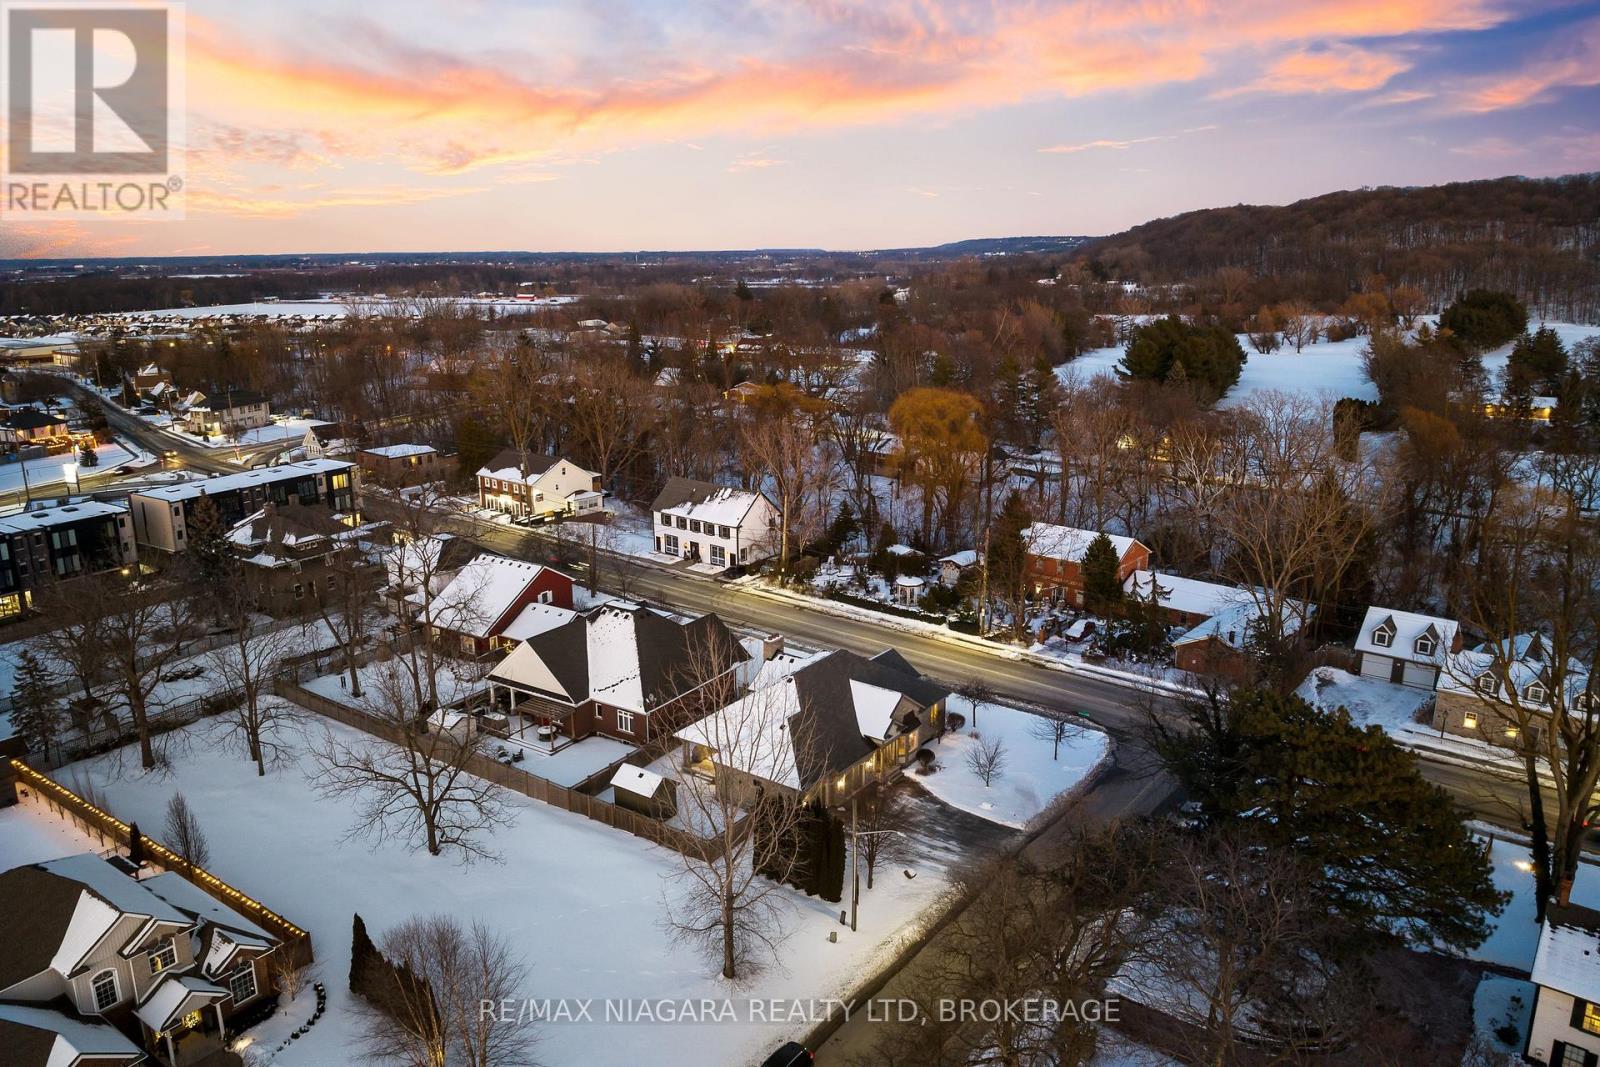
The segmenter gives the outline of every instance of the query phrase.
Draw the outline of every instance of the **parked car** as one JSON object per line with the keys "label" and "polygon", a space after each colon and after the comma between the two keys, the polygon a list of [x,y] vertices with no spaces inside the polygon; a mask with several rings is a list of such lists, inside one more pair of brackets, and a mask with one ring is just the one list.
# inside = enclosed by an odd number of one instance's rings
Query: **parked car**
{"label": "parked car", "polygon": [[763,1062],[762,1067],[799,1067],[813,1062],[814,1058],[813,1054],[798,1042],[788,1042],[773,1053]]}

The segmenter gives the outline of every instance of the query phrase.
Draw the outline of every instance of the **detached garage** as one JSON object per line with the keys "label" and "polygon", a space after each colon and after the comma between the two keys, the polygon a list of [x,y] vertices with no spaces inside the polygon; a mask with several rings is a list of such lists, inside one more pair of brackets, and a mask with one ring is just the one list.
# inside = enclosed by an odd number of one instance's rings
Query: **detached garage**
{"label": "detached garage", "polygon": [[1461,637],[1458,624],[1452,620],[1371,606],[1367,612],[1354,647],[1359,657],[1359,673],[1364,677],[1430,690],[1436,688],[1440,670],[1448,656],[1461,651]]}

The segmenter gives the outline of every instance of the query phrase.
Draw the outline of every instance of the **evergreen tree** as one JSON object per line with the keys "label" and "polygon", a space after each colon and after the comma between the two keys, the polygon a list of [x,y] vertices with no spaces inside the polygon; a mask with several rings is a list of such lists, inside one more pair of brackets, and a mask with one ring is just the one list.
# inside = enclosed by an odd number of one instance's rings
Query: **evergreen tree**
{"label": "evergreen tree", "polygon": [[1235,335],[1220,325],[1192,325],[1174,315],[1135,327],[1118,368],[1119,373],[1127,378],[1167,382],[1180,373],[1183,379],[1202,388],[1212,400],[1219,397],[1237,382],[1247,356]]}
{"label": "evergreen tree", "polygon": [[1401,934],[1421,943],[1438,943],[1462,951],[1481,943],[1491,929],[1486,918],[1501,909],[1505,897],[1494,888],[1487,859],[1466,828],[1449,795],[1420,775],[1415,756],[1399,747],[1379,726],[1357,727],[1344,709],[1325,713],[1300,698],[1261,690],[1240,690],[1226,700],[1195,708],[1186,730],[1158,730],[1156,750],[1213,824],[1246,831],[1269,847],[1291,849],[1322,875],[1306,888],[1325,897],[1327,906],[1360,929],[1376,934]]}
{"label": "evergreen tree", "polygon": [[459,471],[469,476],[492,460],[499,446],[493,434],[481,420],[470,415],[465,415],[458,422],[456,428],[456,443]]}
{"label": "evergreen tree", "polygon": [[842,900],[845,873],[847,862],[846,831],[842,821],[837,815],[819,805],[820,813],[819,817],[821,844],[820,860],[818,867],[820,876],[817,883],[817,895],[826,901],[837,903]]}
{"label": "evergreen tree", "polygon": [[630,370],[635,373],[644,373],[648,371],[648,364],[644,357],[644,351],[642,339],[636,320],[630,323],[626,344],[626,362]]}
{"label": "evergreen tree", "polygon": [[1525,378],[1530,387],[1545,395],[1557,393],[1568,368],[1568,354],[1557,332],[1547,326],[1542,326],[1532,334],[1524,333],[1517,341],[1508,360],[1508,377],[1514,374]]}
{"label": "evergreen tree", "polygon": [[135,868],[142,867],[145,861],[145,840],[139,829],[137,822],[131,822],[129,826],[128,854],[127,859]]}
{"label": "evergreen tree", "polygon": [[1510,293],[1477,289],[1462,294],[1440,314],[1439,327],[1449,331],[1458,345],[1467,350],[1480,353],[1511,342],[1527,329],[1528,315],[1525,306]]}
{"label": "evergreen tree", "polygon": [[236,580],[236,559],[232,552],[228,536],[229,532],[215,501],[203,491],[191,507],[186,523],[189,555],[198,578],[205,586],[218,594],[212,602],[220,602]]}
{"label": "evergreen tree", "polygon": [[349,977],[349,987],[352,992],[370,999],[376,995],[375,978],[384,961],[370,937],[362,917],[356,912],[353,917],[352,950]]}
{"label": "evergreen tree", "polygon": [[1001,512],[990,528],[986,560],[990,595],[1007,603],[1010,607],[1014,632],[1020,636],[1026,624],[1025,602],[1028,590],[1027,548],[1023,534],[1033,520],[1020,493],[1013,489],[1006,496]]}
{"label": "evergreen tree", "polygon": [[943,351],[935,354],[930,371],[929,381],[931,385],[942,388],[951,386],[956,384],[957,368],[953,357]]}
{"label": "evergreen tree", "polygon": [[736,298],[743,302],[749,302],[755,300],[755,295],[744,279],[740,278],[737,283],[735,291]]}
{"label": "evergreen tree", "polygon": [[11,716],[12,724],[31,752],[41,752],[46,763],[51,762],[52,752],[65,726],[65,715],[59,701],[52,697],[50,691],[54,683],[49,673],[31,649],[24,648],[19,658],[14,684]]}
{"label": "evergreen tree", "polygon": [[846,499],[841,505],[836,516],[829,526],[821,546],[825,554],[831,555],[839,553],[859,532],[860,524],[850,501]]}
{"label": "evergreen tree", "polygon": [[1027,402],[1024,421],[1029,447],[1036,448],[1049,422],[1050,415],[1060,402],[1060,388],[1054,369],[1042,353],[1034,362],[1027,381]]}
{"label": "evergreen tree", "polygon": [[1084,605],[1087,610],[1102,617],[1111,617],[1121,604],[1123,593],[1122,585],[1118,575],[1120,561],[1113,543],[1107,534],[1101,532],[1089,543],[1080,566],[1084,590]]}

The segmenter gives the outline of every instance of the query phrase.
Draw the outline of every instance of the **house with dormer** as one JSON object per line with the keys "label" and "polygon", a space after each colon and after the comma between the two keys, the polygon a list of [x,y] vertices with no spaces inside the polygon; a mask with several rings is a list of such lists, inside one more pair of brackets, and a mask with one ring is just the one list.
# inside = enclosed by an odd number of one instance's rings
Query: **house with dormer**
{"label": "house with dormer", "polygon": [[[1556,709],[1585,711],[1592,700],[1588,670],[1582,661],[1569,657],[1562,664],[1545,635],[1535,632],[1493,641],[1446,657],[1440,670],[1434,716],[1434,727],[1446,732],[1511,747],[1536,746],[1542,725]],[[1535,732],[1535,736],[1523,737],[1524,728]]]}
{"label": "house with dormer", "polygon": [[1462,639],[1458,623],[1453,620],[1373,606],[1368,608],[1354,645],[1358,660],[1358,672],[1361,676],[1429,690],[1435,689],[1446,658],[1462,651]]}
{"label": "house with dormer", "polygon": [[679,477],[671,477],[651,505],[655,552],[719,570],[756,563],[773,555],[778,539],[779,509],[765,493]]}
{"label": "house with dormer", "polygon": [[604,510],[604,497],[600,475],[559,456],[520,452],[516,449],[505,449],[477,471],[479,507],[542,522],[572,516],[598,513]]}
{"label": "house with dormer", "polygon": [[[91,852],[11,869],[0,876],[0,1034],[14,1032],[31,1047],[52,1049],[39,1067],[83,1063],[134,1064],[146,1055],[158,1063],[183,1067],[220,1053],[233,1015],[272,994],[271,963],[282,942],[173,871],[138,878],[126,867]],[[4,1051],[0,1063],[28,1062],[12,1060]]]}

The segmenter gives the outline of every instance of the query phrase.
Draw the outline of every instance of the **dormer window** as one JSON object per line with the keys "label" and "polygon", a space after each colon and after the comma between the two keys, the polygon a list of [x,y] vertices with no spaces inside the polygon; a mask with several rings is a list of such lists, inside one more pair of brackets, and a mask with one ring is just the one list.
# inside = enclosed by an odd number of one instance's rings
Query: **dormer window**
{"label": "dormer window", "polygon": [[176,966],[177,956],[174,939],[169,938],[151,951],[148,956],[151,974],[156,974]]}
{"label": "dormer window", "polygon": [[1394,636],[1394,631],[1386,627],[1379,627],[1374,631],[1372,636],[1373,642],[1376,646],[1386,648],[1391,647]]}
{"label": "dormer window", "polygon": [[1481,692],[1487,694],[1494,694],[1497,689],[1497,685],[1496,680],[1491,673],[1486,672],[1476,678],[1476,688]]}
{"label": "dormer window", "polygon": [[1545,687],[1537,682],[1529,684],[1524,691],[1524,697],[1528,702],[1536,704],[1541,704],[1545,702],[1547,694]]}
{"label": "dormer window", "polygon": [[1422,635],[1417,638],[1414,645],[1415,654],[1420,657],[1427,657],[1433,655],[1437,647],[1434,639],[1428,635]]}

